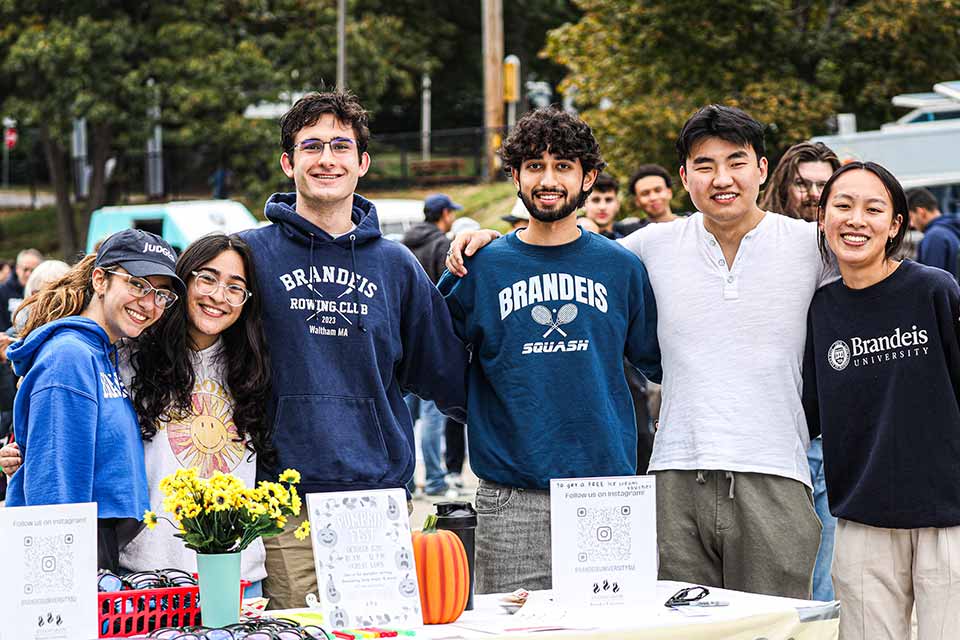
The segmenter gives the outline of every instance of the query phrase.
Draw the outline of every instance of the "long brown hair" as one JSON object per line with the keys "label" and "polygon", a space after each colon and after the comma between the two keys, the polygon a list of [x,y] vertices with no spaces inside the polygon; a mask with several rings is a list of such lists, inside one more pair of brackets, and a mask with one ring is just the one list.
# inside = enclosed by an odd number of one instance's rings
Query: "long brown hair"
{"label": "long brown hair", "polygon": [[[20,304],[14,314],[13,320],[21,313],[28,313],[27,320],[19,336],[24,338],[35,329],[52,321],[82,313],[88,306],[94,294],[92,279],[96,254],[88,254],[61,277],[42,289],[35,292]],[[110,274],[106,272],[105,277],[109,278]],[[100,265],[106,269],[110,266]]]}
{"label": "long brown hair", "polygon": [[767,186],[760,199],[759,205],[761,209],[784,215],[793,218],[800,218],[799,212],[790,208],[789,189],[798,172],[797,168],[800,163],[813,162],[825,162],[831,165],[833,171],[837,170],[841,164],[836,154],[822,142],[802,142],[792,146],[784,153],[772,174]]}

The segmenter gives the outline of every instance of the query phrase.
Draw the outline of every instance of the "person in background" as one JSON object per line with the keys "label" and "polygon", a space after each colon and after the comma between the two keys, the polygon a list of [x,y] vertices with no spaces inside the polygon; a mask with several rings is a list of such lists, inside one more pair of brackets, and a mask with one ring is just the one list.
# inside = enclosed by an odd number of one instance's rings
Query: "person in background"
{"label": "person in background", "polygon": [[[426,197],[424,204],[425,221],[408,229],[401,242],[412,251],[432,282],[436,284],[445,270],[444,263],[450,244],[447,234],[452,228],[456,215],[463,207],[444,194],[433,194]],[[413,418],[415,409],[420,427],[420,446],[425,469],[425,480],[424,493],[428,496],[443,496],[454,498],[458,496],[458,490],[447,485],[443,454],[446,418],[433,401],[421,400],[417,403],[407,402]]]}
{"label": "person in background", "polygon": [[838,519],[832,574],[841,605],[840,636],[843,640],[910,639],[912,610],[916,607],[916,637],[922,640],[952,640],[960,637],[960,416],[960,345],[957,326],[960,315],[960,288],[950,273],[895,257],[911,218],[906,197],[896,178],[879,164],[855,162],[844,165],[825,184],[821,198],[819,243],[825,262],[834,256],[842,278],[817,290],[810,305],[803,368],[804,411],[811,435],[822,434],[830,507]]}
{"label": "person in background", "polygon": [[636,204],[645,215],[647,220],[640,226],[650,223],[672,222],[677,216],[672,212],[671,201],[673,196],[671,175],[665,168],[656,164],[644,164],[637,169],[631,178],[629,191],[634,197]]}
{"label": "person in background", "polygon": [[906,192],[910,216],[910,227],[924,234],[918,248],[916,261],[924,264],[942,269],[954,275],[955,278],[960,277],[960,254],[960,221],[954,216],[945,216],[941,213],[937,199],[930,191],[924,188],[916,188]]}
{"label": "person in background", "polygon": [[620,202],[618,196],[618,190],[619,186],[615,178],[606,173],[601,173],[597,178],[592,190],[584,204],[585,217],[595,223],[598,230],[596,232],[610,239],[616,239],[623,236],[616,227],[616,219],[620,209]]}
{"label": "person in background", "polygon": [[[827,180],[841,165],[835,153],[823,143],[802,142],[791,147],[785,152],[773,173],[761,198],[760,205],[765,210],[792,218],[810,221],[816,220],[820,197]],[[830,512],[824,469],[822,439],[812,437],[807,453],[807,459],[810,469],[816,513],[822,524],[820,543],[813,578],[812,596],[815,600],[829,601],[834,599],[834,590],[831,575],[836,519]]]}
{"label": "person in background", "polygon": [[24,288],[32,272],[43,260],[43,256],[37,249],[24,249],[18,254],[14,271],[0,288],[0,331],[4,331],[10,327],[12,316],[24,298]]}
{"label": "person in background", "polygon": [[521,199],[518,197],[509,215],[501,216],[501,220],[505,221],[511,225],[511,231],[524,228],[529,224],[529,215]]}
{"label": "person in background", "polygon": [[119,549],[137,532],[143,512],[150,507],[140,431],[135,411],[117,369],[117,345],[121,339],[135,340],[177,302],[184,285],[175,272],[175,256],[168,243],[158,236],[133,228],[115,234],[102,244],[97,254],[88,255],[56,282],[25,300],[30,312],[20,340],[8,349],[7,355],[22,380],[14,404],[14,433],[24,455],[24,464],[9,480],[7,506],[20,506],[90,502],[98,502],[98,567],[119,571]]}
{"label": "person in background", "polygon": [[808,221],[816,221],[821,192],[826,182],[840,166],[840,162],[836,154],[822,142],[801,142],[790,147],[782,156],[758,204],[764,210]]}

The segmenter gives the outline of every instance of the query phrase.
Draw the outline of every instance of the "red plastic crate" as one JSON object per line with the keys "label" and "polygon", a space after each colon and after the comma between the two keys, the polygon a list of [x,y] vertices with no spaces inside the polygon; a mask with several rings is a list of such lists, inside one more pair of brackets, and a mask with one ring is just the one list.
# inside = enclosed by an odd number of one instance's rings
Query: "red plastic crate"
{"label": "red plastic crate", "polygon": [[[98,593],[98,629],[100,638],[127,637],[144,634],[158,628],[201,625],[201,614],[198,585],[178,587]],[[252,583],[241,580],[241,598],[246,587]]]}

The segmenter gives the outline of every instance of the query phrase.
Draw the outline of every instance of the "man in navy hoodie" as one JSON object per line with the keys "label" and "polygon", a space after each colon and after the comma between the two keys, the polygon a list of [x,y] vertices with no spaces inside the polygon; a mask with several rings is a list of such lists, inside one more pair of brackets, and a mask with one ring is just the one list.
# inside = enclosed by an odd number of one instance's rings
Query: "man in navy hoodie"
{"label": "man in navy hoodie", "polygon": [[[578,227],[576,215],[605,164],[589,125],[568,113],[547,107],[527,114],[519,121],[503,145],[501,156],[531,217],[529,227],[498,239],[467,262],[470,272],[460,279],[446,272],[438,286],[445,295],[459,335],[473,346],[475,356],[470,366],[468,422],[471,465],[480,480],[476,498],[476,588],[478,593],[508,592],[518,588],[551,589],[550,479],[560,478],[635,475],[637,460],[637,431],[632,400],[625,377],[624,357],[656,383],[661,379],[656,306],[646,270],[638,258],[614,242]],[[570,393],[577,380],[590,386],[589,394]]]}
{"label": "man in navy hoodie", "polygon": [[960,249],[960,221],[955,217],[942,215],[936,197],[926,188],[915,188],[907,192],[911,226],[924,234],[918,249],[917,262],[942,269],[952,274],[956,278],[960,277],[960,264],[958,264],[958,249]]}
{"label": "man in navy hoodie", "polygon": [[[436,403],[441,411],[461,420],[465,419],[465,379],[467,352],[455,334],[444,301],[415,258],[403,245],[382,238],[374,204],[354,193],[358,180],[370,169],[368,116],[354,95],[338,91],[305,95],[281,119],[281,168],[295,183],[296,193],[274,194],[267,202],[264,213],[273,224],[244,234],[253,249],[262,301],[263,318],[272,364],[272,391],[268,414],[278,455],[277,468],[260,470],[261,477],[275,477],[276,471],[294,467],[302,474],[302,493],[404,487],[413,474],[415,463],[413,425],[402,395],[407,392]],[[317,590],[310,540],[298,541],[291,535],[298,521],[289,522],[286,533],[267,540],[265,592],[274,608],[303,607],[305,594]]]}

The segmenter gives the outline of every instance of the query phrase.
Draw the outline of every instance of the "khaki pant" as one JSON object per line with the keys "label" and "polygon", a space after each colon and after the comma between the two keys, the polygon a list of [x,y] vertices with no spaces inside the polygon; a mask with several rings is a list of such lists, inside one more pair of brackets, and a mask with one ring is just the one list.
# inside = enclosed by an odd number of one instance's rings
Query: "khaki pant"
{"label": "khaki pant", "polygon": [[267,575],[263,582],[263,595],[270,599],[269,609],[301,608],[306,606],[306,594],[313,593],[319,597],[311,539],[297,540],[293,533],[308,516],[305,505],[300,516],[289,518],[283,534],[263,539],[266,552],[265,565]]}
{"label": "khaki pant", "polygon": [[[296,539],[294,532],[309,515],[305,504],[300,516],[289,518],[283,534],[263,539],[266,552],[265,565],[267,576],[263,581],[263,595],[270,599],[268,607],[272,610],[306,607],[306,594],[312,593],[320,597],[317,582],[311,537],[301,540]],[[407,500],[408,514],[413,514],[413,501]]]}
{"label": "khaki pant", "polygon": [[874,527],[840,519],[837,526],[832,574],[836,595],[841,604],[840,640],[898,640],[911,638],[911,611],[916,604],[918,640],[955,640],[960,637],[960,526],[947,528],[893,529]]}
{"label": "khaki pant", "polygon": [[799,481],[767,474],[714,471],[658,471],[656,475],[657,526],[659,557],[659,578],[764,594],[809,599],[815,562],[819,546],[821,526],[814,509],[810,488]]}

